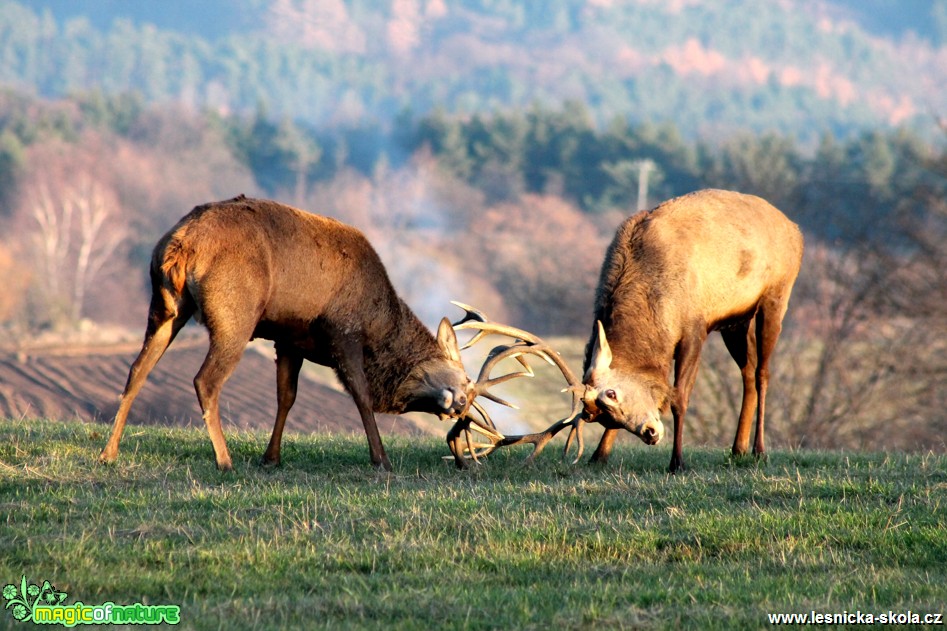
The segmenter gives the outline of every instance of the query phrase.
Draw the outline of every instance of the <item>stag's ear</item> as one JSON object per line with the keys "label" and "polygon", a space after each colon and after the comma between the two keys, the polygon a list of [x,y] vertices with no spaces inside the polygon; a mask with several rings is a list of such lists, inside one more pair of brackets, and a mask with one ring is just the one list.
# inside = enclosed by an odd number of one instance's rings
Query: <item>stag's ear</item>
{"label": "stag's ear", "polygon": [[461,361],[459,345],[454,331],[448,319],[445,317],[440,322],[437,333],[437,342],[442,351],[446,354],[449,359],[459,362]]}
{"label": "stag's ear", "polygon": [[596,321],[597,334],[594,341],[591,354],[590,373],[595,373],[604,374],[610,367],[612,360],[612,353],[601,321]]}

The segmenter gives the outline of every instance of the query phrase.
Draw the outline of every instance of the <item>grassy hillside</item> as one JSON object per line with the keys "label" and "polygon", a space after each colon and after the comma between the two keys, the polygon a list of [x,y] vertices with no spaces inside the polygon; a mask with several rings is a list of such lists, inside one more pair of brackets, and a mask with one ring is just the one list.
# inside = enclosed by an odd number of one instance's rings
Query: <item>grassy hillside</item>
{"label": "grassy hillside", "polygon": [[[229,436],[237,471],[225,476],[214,470],[209,442],[202,431],[129,427],[118,464],[104,468],[93,461],[104,440],[105,427],[19,420],[0,422],[0,582],[47,581],[68,596],[66,603],[180,605],[182,628],[475,628],[755,628],[767,625],[767,612],[942,612],[947,598],[947,457],[885,454],[774,453],[766,466],[732,465],[721,451],[689,450],[691,472],[675,477],[666,476],[667,449],[622,449],[607,468],[564,465],[550,452],[533,468],[519,466],[522,452],[500,454],[472,472],[458,472],[440,459],[446,451],[440,440],[387,440],[396,473],[379,475],[369,467],[363,439],[294,435],[284,449],[284,466],[271,472],[253,464],[266,443],[262,433]],[[16,627],[9,608],[0,612],[0,627]]]}

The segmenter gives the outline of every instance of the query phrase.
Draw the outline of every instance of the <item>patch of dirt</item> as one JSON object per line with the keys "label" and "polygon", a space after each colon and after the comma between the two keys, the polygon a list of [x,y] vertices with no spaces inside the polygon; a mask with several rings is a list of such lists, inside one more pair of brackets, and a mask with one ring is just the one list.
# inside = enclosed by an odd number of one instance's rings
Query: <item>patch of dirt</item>
{"label": "patch of dirt", "polygon": [[[111,424],[131,365],[140,350],[140,341],[87,346],[65,345],[0,352],[0,418],[36,417],[65,420],[79,419]],[[206,339],[177,339],[153,371],[133,404],[128,425],[149,424],[204,427],[194,389],[193,379],[203,362],[207,348]],[[276,383],[274,361],[259,352],[248,349],[224,388],[220,401],[221,415],[225,431],[230,428],[271,430],[276,411]],[[297,398],[287,421],[286,432],[365,433],[354,404],[349,396],[315,380],[305,370],[300,378]],[[375,414],[381,434],[419,435],[427,433],[421,424],[409,417]]]}

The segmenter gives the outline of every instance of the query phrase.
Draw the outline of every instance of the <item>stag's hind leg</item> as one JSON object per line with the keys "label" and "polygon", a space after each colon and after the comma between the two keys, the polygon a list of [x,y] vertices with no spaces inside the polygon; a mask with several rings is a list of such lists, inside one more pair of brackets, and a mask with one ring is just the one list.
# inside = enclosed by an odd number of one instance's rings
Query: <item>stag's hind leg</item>
{"label": "stag's hind leg", "polygon": [[228,472],[233,467],[222,429],[219,410],[219,399],[223,386],[236,367],[259,322],[265,306],[265,297],[268,293],[265,270],[249,268],[232,268],[220,266],[211,269],[194,282],[200,289],[196,297],[197,306],[209,335],[208,353],[194,380],[194,385],[206,427],[214,449],[217,469]]}
{"label": "stag's hind leg", "polygon": [[207,356],[194,379],[194,385],[207,429],[214,449],[217,468],[222,471],[232,471],[232,462],[222,430],[219,409],[219,397],[224,384],[238,364],[252,333],[252,326],[244,333],[238,328],[235,333],[231,328],[224,334],[210,329],[210,344]]}
{"label": "stag's hind leg", "polygon": [[764,301],[756,317],[757,357],[756,384],[758,399],[758,410],[753,453],[759,458],[765,458],[764,431],[765,410],[766,398],[770,373],[769,368],[769,363],[781,332],[783,318],[785,314],[788,300],[788,299]]}
{"label": "stag's hind leg", "polygon": [[758,398],[756,373],[757,369],[757,349],[756,325],[755,318],[720,331],[728,350],[741,371],[743,386],[743,397],[737,429],[731,453],[735,456],[743,456],[749,451],[749,438],[753,416],[757,412]]}
{"label": "stag's hind leg", "polygon": [[131,406],[150,373],[181,329],[194,313],[194,307],[187,295],[176,298],[165,287],[160,287],[153,291],[144,341],[142,349],[132,365],[122,394],[110,437],[99,457],[100,462],[113,462],[117,457],[119,445]]}

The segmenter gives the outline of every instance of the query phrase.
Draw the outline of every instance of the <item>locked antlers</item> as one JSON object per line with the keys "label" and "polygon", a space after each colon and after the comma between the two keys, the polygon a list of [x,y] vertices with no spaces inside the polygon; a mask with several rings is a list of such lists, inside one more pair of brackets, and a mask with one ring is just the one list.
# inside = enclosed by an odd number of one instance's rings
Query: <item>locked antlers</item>
{"label": "locked antlers", "polygon": [[[517,328],[489,321],[485,314],[469,305],[452,302],[465,311],[464,317],[452,326],[457,330],[473,330],[477,332],[462,348],[469,348],[487,336],[493,334],[512,338],[514,342],[496,346],[488,353],[468,400],[468,407],[448,433],[447,441],[457,467],[465,469],[467,457],[479,463],[479,458],[487,455],[500,447],[529,443],[535,446],[527,461],[532,461],[558,432],[567,427],[571,428],[564,451],[566,455],[576,439],[578,452],[574,462],[578,462],[584,448],[581,429],[585,419],[583,400],[586,388],[574,375],[557,352],[539,337]],[[570,414],[542,432],[532,434],[506,437],[499,433],[485,408],[475,399],[482,397],[512,408],[517,407],[489,391],[492,387],[519,377],[534,376],[527,359],[529,355],[538,357],[560,370],[568,385],[563,391],[572,393],[572,408]],[[496,366],[508,359],[514,359],[521,365],[522,369],[495,377],[490,376]],[[471,432],[476,432],[486,437],[489,442],[475,441]],[[480,418],[476,419],[468,413],[471,407]]]}

